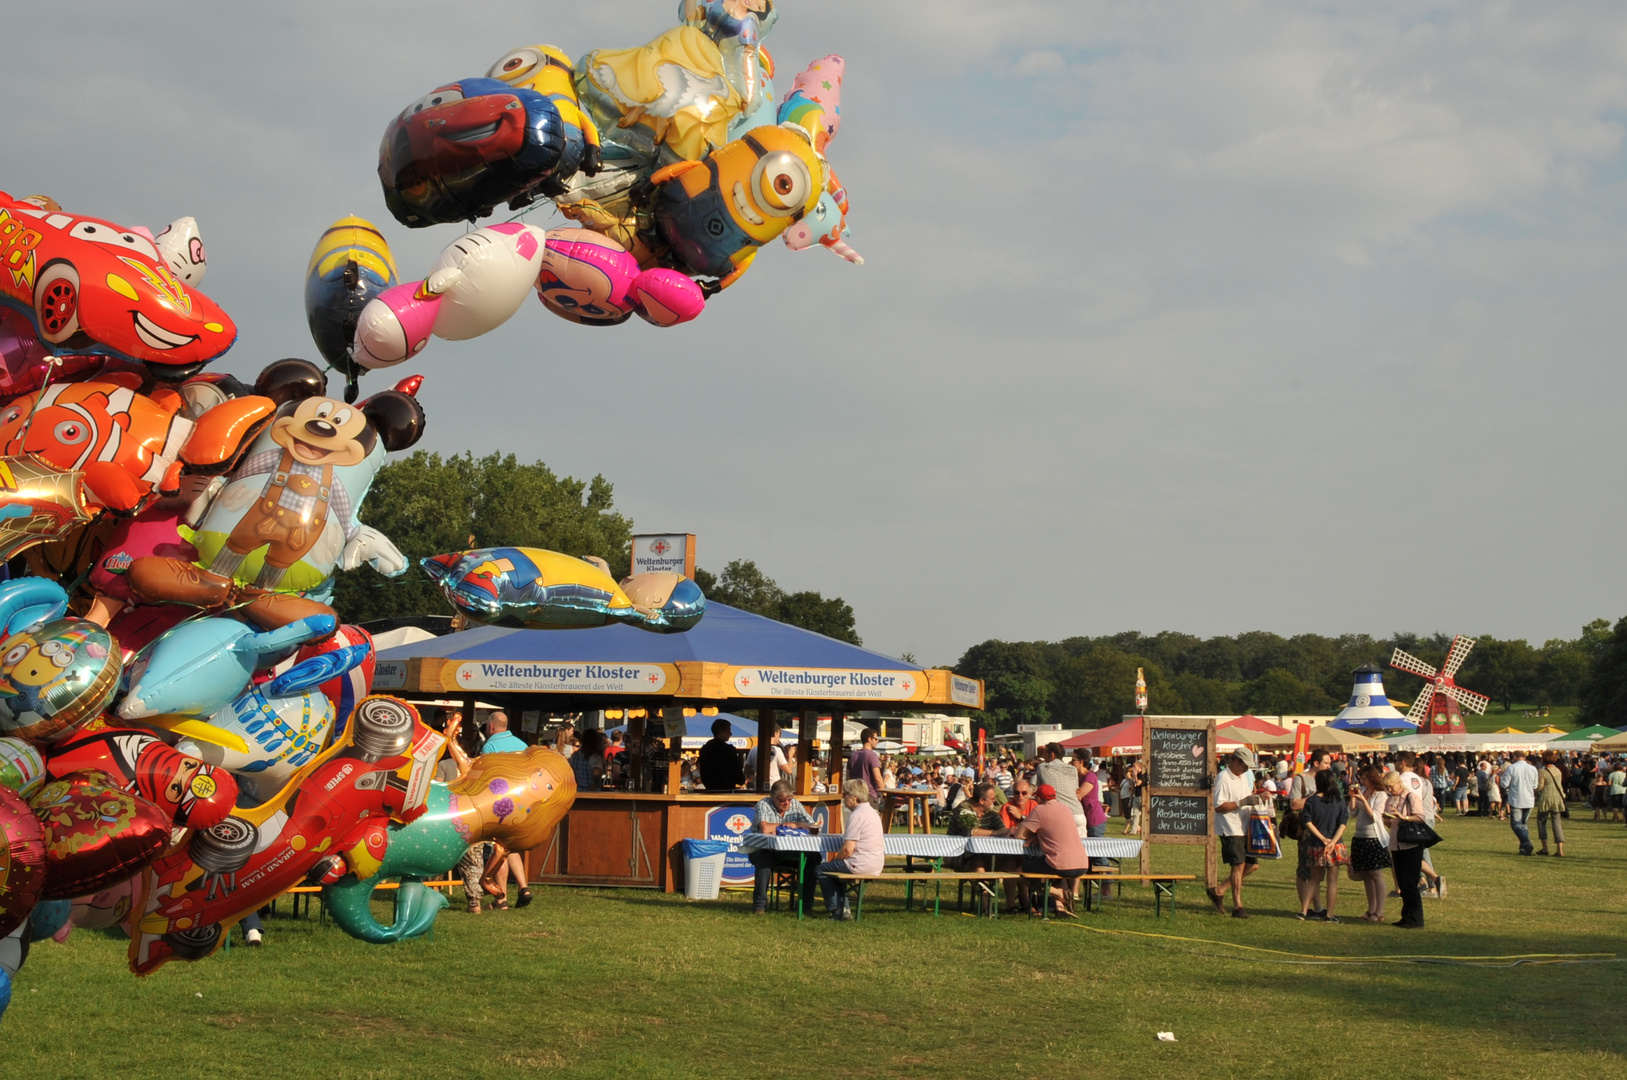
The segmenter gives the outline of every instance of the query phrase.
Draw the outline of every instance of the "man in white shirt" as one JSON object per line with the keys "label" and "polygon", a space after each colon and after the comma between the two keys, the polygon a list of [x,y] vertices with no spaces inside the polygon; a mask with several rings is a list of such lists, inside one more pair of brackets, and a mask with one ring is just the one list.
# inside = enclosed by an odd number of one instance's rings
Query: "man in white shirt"
{"label": "man in white shirt", "polygon": [[[769,741],[772,752],[768,762],[768,772],[766,790],[771,788],[783,778],[789,780],[789,764],[785,754],[780,745],[780,732],[776,726],[769,737]],[[758,746],[753,745],[745,760],[744,769],[747,784],[753,787],[757,785],[757,767]]]}
{"label": "man in white shirt", "polygon": [[[1247,834],[1249,810],[1259,799],[1254,793],[1254,753],[1245,746],[1234,751],[1216,778],[1213,791],[1214,827],[1219,840],[1222,859],[1230,869],[1229,883],[1233,901],[1232,917],[1242,919],[1250,918],[1240,901],[1243,879],[1258,870],[1258,859],[1247,854]],[[1222,889],[1210,887],[1208,894],[1218,913],[1224,913]]]}
{"label": "man in white shirt", "polygon": [[1514,760],[1502,769],[1502,779],[1510,815],[1509,819],[1510,825],[1520,844],[1519,855],[1530,856],[1534,851],[1530,837],[1527,822],[1535,801],[1535,793],[1538,780],[1537,770],[1527,761],[1524,751],[1514,751],[1512,756]]}

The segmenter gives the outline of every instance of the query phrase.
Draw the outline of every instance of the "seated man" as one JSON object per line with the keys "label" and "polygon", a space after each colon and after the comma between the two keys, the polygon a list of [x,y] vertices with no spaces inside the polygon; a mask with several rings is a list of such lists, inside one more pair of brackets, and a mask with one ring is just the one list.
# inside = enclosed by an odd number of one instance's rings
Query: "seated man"
{"label": "seated man", "polygon": [[[999,802],[999,789],[993,782],[981,782],[974,787],[971,798],[960,805],[951,813],[948,834],[971,837],[1005,837],[1012,834],[1006,825]],[[958,869],[967,872],[987,871],[992,867],[997,872],[1016,872],[1021,866],[1022,856],[994,856],[986,854],[966,853],[959,858]],[[1007,879],[1005,883],[1007,912],[1015,910],[1019,902],[1018,881]]]}
{"label": "seated man", "polygon": [[1049,887],[1059,912],[1072,916],[1073,912],[1072,900],[1078,877],[1088,871],[1089,863],[1073,815],[1068,806],[1058,800],[1056,790],[1051,784],[1041,784],[1037,791],[1038,803],[1012,831],[1014,836],[1037,839],[1042,853],[1026,856],[1025,871],[1031,873],[1053,874],[1067,880],[1069,888],[1061,889]]}
{"label": "seated man", "polygon": [[1003,825],[1008,828],[1013,827],[1025,817],[1037,804],[1032,795],[1032,783],[1025,777],[1018,777],[1013,781],[1011,798],[999,808]]}
{"label": "seated man", "polygon": [[[818,832],[819,824],[793,796],[793,786],[789,781],[781,780],[771,785],[768,796],[758,802],[755,809],[755,829],[761,833],[772,834],[779,832],[782,826],[803,826],[810,832]],[[781,864],[795,865],[804,858],[804,852],[783,853],[771,850],[752,850],[748,856],[756,871],[754,876],[753,915],[765,914],[768,889],[774,867]],[[803,875],[802,910],[811,911],[816,875],[805,871]]]}
{"label": "seated man", "polygon": [[869,784],[861,779],[851,779],[842,784],[842,804],[848,815],[847,827],[843,834],[843,843],[830,860],[818,866],[819,883],[831,918],[840,921],[852,920],[853,914],[847,908],[844,884],[827,875],[834,873],[848,873],[860,875],[880,874],[884,865],[884,829],[879,815],[869,801],[870,793]]}

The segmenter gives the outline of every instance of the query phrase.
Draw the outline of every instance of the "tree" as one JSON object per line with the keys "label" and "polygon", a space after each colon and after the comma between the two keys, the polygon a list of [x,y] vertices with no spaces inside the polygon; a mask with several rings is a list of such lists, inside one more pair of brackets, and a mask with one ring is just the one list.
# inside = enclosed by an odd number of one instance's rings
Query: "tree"
{"label": "tree", "polygon": [[971,647],[956,664],[954,670],[967,677],[981,679],[985,685],[985,709],[972,715],[996,733],[1014,733],[1018,724],[1034,724],[1050,722],[1049,705],[1055,686],[1047,677],[1048,671],[1040,648],[1033,643],[1012,643],[990,640]]}
{"label": "tree", "polygon": [[1270,715],[1307,715],[1330,714],[1336,711],[1335,702],[1320,687],[1302,680],[1292,672],[1281,668],[1272,668],[1244,686],[1242,694],[1243,708],[1250,713]]}
{"label": "tree", "polygon": [[779,620],[842,641],[861,646],[862,640],[856,632],[856,616],[853,608],[839,597],[825,598],[817,591],[802,591],[785,596],[781,601]]}
{"label": "tree", "polygon": [[1590,656],[1590,660],[1596,661],[1613,636],[1608,619],[1600,618],[1590,622],[1583,627],[1581,636],[1575,644]]}
{"label": "tree", "polygon": [[1136,671],[1141,667],[1146,675],[1150,702],[1159,713],[1185,713],[1186,702],[1164,676],[1162,670],[1145,657],[1125,653],[1108,644],[1097,644],[1087,654],[1066,658],[1053,667],[1055,687],[1050,708],[1052,719],[1066,728],[1094,729],[1118,723],[1133,712]]}
{"label": "tree", "polygon": [[1586,725],[1600,724],[1614,728],[1627,723],[1627,617],[1616,623],[1608,638],[1599,645],[1597,658],[1579,696],[1581,708],[1579,718]]}
{"label": "tree", "polygon": [[1544,644],[1539,654],[1533,684],[1532,702],[1538,706],[1568,705],[1576,702],[1593,669],[1595,655],[1579,641],[1552,639]]}
{"label": "tree", "polygon": [[1532,693],[1538,658],[1536,651],[1523,639],[1502,640],[1486,636],[1478,639],[1461,674],[1464,687],[1481,693],[1502,704],[1505,711],[1510,711],[1515,700],[1528,700]]}
{"label": "tree", "polygon": [[613,509],[613,486],[600,475],[587,482],[556,476],[542,461],[523,466],[512,454],[474,458],[469,454],[447,457],[420,451],[382,467],[361,510],[360,519],[392,539],[410,562],[407,574],[388,580],[367,567],[336,576],[335,605],[347,621],[360,622],[389,617],[448,613],[448,604],[417,564],[422,557],[475,547],[504,546],[540,547],[578,556],[604,557],[616,577],[627,574],[632,523]]}
{"label": "tree", "polygon": [[[1233,712],[1227,682],[1187,672],[1177,675],[1173,680],[1174,689],[1179,693],[1191,712],[1200,715],[1222,715]],[[1159,713],[1168,712],[1161,704],[1154,710]]]}
{"label": "tree", "polygon": [[735,608],[777,620],[786,594],[776,583],[759,569],[754,561],[737,559],[727,564],[721,575],[712,580],[711,587],[702,586],[708,597]]}
{"label": "tree", "polygon": [[856,615],[852,607],[839,597],[825,598],[817,591],[803,591],[788,594],[751,561],[737,559],[727,564],[721,574],[715,576],[697,566],[695,581],[709,599],[855,645],[862,645],[862,640],[856,630]]}

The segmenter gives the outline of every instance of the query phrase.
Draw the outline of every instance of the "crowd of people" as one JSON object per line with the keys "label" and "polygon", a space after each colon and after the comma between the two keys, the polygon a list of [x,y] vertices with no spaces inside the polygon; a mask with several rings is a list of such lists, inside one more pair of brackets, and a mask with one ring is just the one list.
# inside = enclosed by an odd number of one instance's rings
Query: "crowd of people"
{"label": "crowd of people", "polygon": [[[1520,855],[1566,857],[1564,827],[1570,799],[1592,805],[1595,820],[1622,821],[1622,790],[1627,787],[1627,763],[1611,755],[1544,750],[1537,754],[1519,750],[1493,754],[1392,752],[1345,758],[1314,750],[1303,770],[1293,775],[1288,759],[1257,762],[1247,747],[1231,754],[1214,790],[1215,824],[1228,874],[1225,886],[1208,892],[1216,911],[1224,914],[1225,890],[1232,892],[1232,917],[1249,918],[1241,897],[1243,881],[1259,866],[1246,841],[1255,811],[1267,810],[1281,839],[1296,841],[1299,919],[1335,922],[1340,870],[1364,888],[1368,909],[1359,918],[1376,923],[1386,922],[1386,900],[1399,898],[1402,910],[1394,926],[1410,930],[1424,927],[1424,897],[1445,898],[1447,886],[1431,855],[1433,827],[1449,808],[1459,816],[1491,817],[1508,823]],[[1529,823],[1535,815],[1537,839],[1534,844]]]}
{"label": "crowd of people", "polygon": [[[1590,807],[1595,820],[1627,820],[1627,757],[1585,753],[1379,753],[1347,757],[1316,750],[1296,775],[1287,755],[1259,758],[1242,747],[1224,760],[1213,782],[1214,819],[1225,876],[1208,894],[1216,912],[1247,919],[1243,885],[1259,864],[1246,843],[1254,812],[1266,811],[1283,841],[1295,841],[1298,918],[1336,923],[1341,876],[1362,887],[1367,907],[1359,919],[1385,923],[1390,901],[1401,901],[1397,928],[1424,926],[1423,898],[1445,898],[1447,886],[1426,843],[1409,843],[1416,822],[1429,830],[1447,812],[1507,821],[1520,854],[1564,857],[1567,800]],[[953,835],[1026,837],[1036,853],[1022,857],[964,856],[963,870],[1044,872],[1059,879],[1049,898],[1070,915],[1081,874],[1109,868],[1107,859],[1087,857],[1083,841],[1108,834],[1110,820],[1119,819],[1121,834],[1140,835],[1146,782],[1138,758],[1106,758],[1048,743],[1029,759],[999,747],[979,766],[969,754],[926,757],[878,753],[879,731],[868,728],[847,759],[839,788],[827,787],[823,769],[814,769],[813,794],[841,792],[847,824],[842,845],[805,880],[805,904],[821,889],[831,918],[851,918],[834,874],[880,872],[883,834],[907,808],[899,793],[929,792],[933,814]],[[635,785],[623,732],[564,727],[556,732],[556,746],[569,760],[580,791]],[[756,786],[758,747],[745,752],[732,745],[729,721],[717,720],[711,741],[683,758],[684,790],[739,792]],[[797,749],[772,736],[765,747],[767,789],[754,810],[759,831],[820,828],[814,816],[793,796]],[[519,854],[470,849],[460,864],[470,911],[506,907],[508,876],[525,885]],[[446,709],[438,720],[457,748],[442,766],[447,778],[457,776],[471,754],[521,747],[501,712],[490,714],[485,731],[463,728],[461,713]],[[1035,911],[1044,900],[1026,881],[1006,881],[1006,911]],[[764,911],[776,853],[757,851],[753,911]],[[640,755],[648,768],[666,748],[660,740],[647,739]],[[530,902],[529,890],[522,888],[517,906]]]}
{"label": "crowd of people", "polygon": [[[1030,841],[1031,853],[1020,856],[963,855],[957,869],[1042,874],[1057,880],[1046,897],[1029,879],[1006,879],[1005,910],[1038,914],[1047,901],[1071,916],[1081,874],[1106,867],[1107,860],[1087,857],[1084,840],[1105,835],[1113,810],[1134,817],[1140,800],[1139,764],[1112,765],[1085,752],[1068,755],[1054,743],[1028,762],[1003,753],[988,760],[981,774],[964,759],[904,763],[876,753],[880,732],[868,728],[847,761],[840,789],[847,823],[840,847],[805,878],[803,903],[810,905],[816,881],[832,919],[851,919],[837,874],[879,874],[883,861],[884,815],[903,811],[897,792],[934,790],[936,809],[951,835],[1016,837]],[[817,831],[815,818],[794,798],[791,782],[780,778],[756,807],[756,830],[775,833],[788,828]],[[700,752],[699,773],[706,790],[741,783],[750,771],[730,762],[722,732]],[[751,856],[756,872],[753,912],[764,912],[773,868],[796,857],[758,850]]]}

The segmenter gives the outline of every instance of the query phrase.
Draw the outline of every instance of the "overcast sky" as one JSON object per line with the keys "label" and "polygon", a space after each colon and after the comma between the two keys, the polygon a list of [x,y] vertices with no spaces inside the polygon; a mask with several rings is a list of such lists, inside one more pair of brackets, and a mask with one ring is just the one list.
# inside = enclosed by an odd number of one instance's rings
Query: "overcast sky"
{"label": "overcast sky", "polygon": [[[974,642],[1139,631],[1482,632],[1542,640],[1627,611],[1621,551],[1627,192],[1627,6],[1609,3],[1139,3],[785,0],[769,44],[784,86],[811,60],[835,51],[848,59],[841,132],[829,155],[852,197],[851,241],[867,265],[775,245],[693,325],[577,328],[531,302],[501,330],[473,342],[433,342],[420,359],[431,450],[511,451],[580,478],[602,472],[641,531],[695,531],[704,567],[750,557],[784,586],[846,597],[869,646],[947,664]],[[133,225],[197,216],[211,259],[204,289],[238,320],[240,341],[218,366],[249,378],[272,358],[315,355],[302,314],[302,280],[312,243],[331,220],[352,212],[381,224],[407,277],[419,277],[458,227],[408,231],[387,215],[375,173],[378,138],[396,112],[440,83],[480,74],[510,47],[548,41],[571,53],[641,44],[673,23],[673,0],[518,3],[71,4],[7,23],[7,100],[0,112],[0,188]]]}

